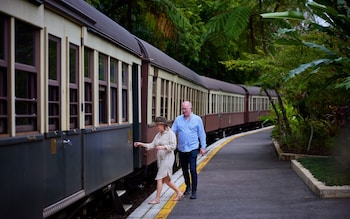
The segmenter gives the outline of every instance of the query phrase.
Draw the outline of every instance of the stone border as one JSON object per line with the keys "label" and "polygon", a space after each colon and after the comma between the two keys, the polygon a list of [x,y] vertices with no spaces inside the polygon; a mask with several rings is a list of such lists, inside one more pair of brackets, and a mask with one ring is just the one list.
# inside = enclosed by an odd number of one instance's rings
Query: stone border
{"label": "stone border", "polygon": [[301,154],[287,153],[283,152],[278,143],[277,140],[273,139],[272,140],[272,141],[274,145],[276,151],[280,160],[292,160],[304,157],[329,157],[327,156],[313,155]]}
{"label": "stone border", "polygon": [[295,160],[302,157],[326,157],[324,156],[319,156],[302,154],[284,153],[280,148],[278,142],[274,139],[272,139],[276,152],[280,160],[291,160],[291,164],[292,168],[296,173],[307,185],[315,194],[322,198],[346,198],[350,197],[350,185],[342,186],[327,186],[322,182],[318,180],[311,174],[309,170],[303,167],[301,163]]}

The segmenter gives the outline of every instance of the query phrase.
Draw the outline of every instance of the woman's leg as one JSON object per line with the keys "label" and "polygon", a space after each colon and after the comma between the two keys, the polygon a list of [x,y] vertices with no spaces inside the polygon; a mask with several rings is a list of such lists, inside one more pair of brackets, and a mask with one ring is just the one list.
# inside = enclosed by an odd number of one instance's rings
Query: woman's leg
{"label": "woman's leg", "polygon": [[181,199],[183,196],[183,194],[178,188],[171,180],[169,176],[165,176],[167,177],[163,178],[163,182],[167,184],[169,187],[175,191],[177,195],[174,200],[176,200],[176,201]]}
{"label": "woman's leg", "polygon": [[160,203],[160,197],[162,189],[163,181],[163,179],[158,179],[156,180],[157,182],[157,186],[156,195],[155,199],[149,202],[149,204],[156,204]]}
{"label": "woman's leg", "polygon": [[163,179],[158,179],[157,182],[157,188],[156,195],[156,199],[160,199],[161,193],[162,191]]}
{"label": "woman's leg", "polygon": [[165,183],[172,189],[177,193],[181,192],[180,191],[172,181],[171,181],[169,176],[167,176],[163,178],[163,182]]}

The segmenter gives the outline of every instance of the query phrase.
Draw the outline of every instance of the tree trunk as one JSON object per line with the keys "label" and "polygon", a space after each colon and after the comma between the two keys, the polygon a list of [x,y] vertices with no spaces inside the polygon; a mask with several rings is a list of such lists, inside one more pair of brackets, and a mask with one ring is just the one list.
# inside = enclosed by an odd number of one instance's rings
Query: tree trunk
{"label": "tree trunk", "polygon": [[250,32],[249,30],[250,35],[251,47],[251,51],[254,55],[256,53],[255,44],[254,32],[253,21],[253,15],[251,15],[249,19],[249,26]]}
{"label": "tree trunk", "polygon": [[277,96],[278,100],[281,110],[282,116],[284,123],[284,131],[286,135],[291,135],[291,130],[289,125],[288,118],[286,112],[281,96],[277,90],[278,89],[275,89]]}
{"label": "tree trunk", "polygon": [[[272,99],[271,95],[267,92],[267,90],[263,88],[263,89],[265,93],[268,97],[269,98],[269,102],[270,102],[276,115],[277,119],[277,123],[278,127],[281,127],[283,125],[282,122],[281,117],[275,104]],[[275,92],[277,93],[276,89]]]}
{"label": "tree trunk", "polygon": [[[264,53],[267,54],[266,39],[264,31],[264,24],[263,20],[261,16],[259,16],[260,27],[261,35],[262,45]],[[262,0],[259,0],[259,10],[261,14],[262,12]]]}

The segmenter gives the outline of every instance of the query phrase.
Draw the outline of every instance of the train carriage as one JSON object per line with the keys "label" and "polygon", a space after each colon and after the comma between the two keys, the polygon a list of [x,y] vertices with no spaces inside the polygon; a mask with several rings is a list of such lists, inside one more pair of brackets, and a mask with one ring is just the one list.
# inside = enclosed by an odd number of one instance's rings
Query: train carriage
{"label": "train carriage", "polygon": [[138,108],[133,102],[132,91],[139,89],[132,82],[134,78],[139,78],[141,63],[141,51],[135,37],[120,26],[83,1],[68,0],[24,1],[3,1],[0,10],[0,45],[0,79],[1,83],[0,112],[1,135],[0,146],[1,178],[7,180],[2,180],[0,184],[2,198],[0,210],[2,217],[13,218],[38,218],[47,217],[134,171],[133,154],[133,107]]}
{"label": "train carriage", "polygon": [[[262,116],[267,115],[270,111],[270,101],[268,97],[260,87],[254,86],[250,86],[240,85],[246,90],[247,94],[247,108],[246,123],[255,123],[260,120],[258,119]],[[276,99],[276,94],[274,91],[268,90],[268,91],[272,99],[272,101],[276,102],[277,98]]]}
{"label": "train carriage", "polygon": [[205,85],[208,90],[208,113],[204,117],[203,122],[204,120],[205,129],[209,134],[213,132],[223,132],[227,129],[240,125],[244,124],[245,102],[246,95],[245,91],[241,86],[222,81],[207,77],[202,76]]}
{"label": "train carriage", "polygon": [[[144,60],[142,64],[141,105],[142,105],[141,114],[142,123],[141,134],[141,141],[146,142],[151,142],[156,132],[156,128],[154,124],[155,117],[162,116],[166,118],[171,123],[177,116],[181,114],[181,103],[185,100],[192,101],[194,112],[199,115],[204,116],[207,111],[207,90],[202,83],[202,79],[199,75],[150,44],[144,41],[139,39],[144,55]],[[156,160],[156,155],[155,151],[144,151],[143,161],[141,161],[143,165],[148,165]]]}

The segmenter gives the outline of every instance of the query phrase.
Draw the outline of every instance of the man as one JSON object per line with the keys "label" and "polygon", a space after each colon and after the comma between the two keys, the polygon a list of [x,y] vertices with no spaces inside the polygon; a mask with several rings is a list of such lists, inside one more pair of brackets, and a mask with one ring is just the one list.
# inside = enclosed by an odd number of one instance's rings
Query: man
{"label": "man", "polygon": [[[192,193],[189,199],[196,199],[197,183],[197,159],[199,143],[200,141],[200,152],[203,156],[206,151],[206,135],[203,124],[202,120],[199,116],[192,113],[192,104],[188,101],[184,101],[182,104],[182,115],[178,116],[174,121],[172,128],[173,132],[178,135],[178,146],[179,156],[184,178],[186,186],[185,195],[189,195],[192,189]],[[188,165],[190,167],[191,181],[190,180],[188,169]],[[192,180],[192,186],[190,185]]]}

